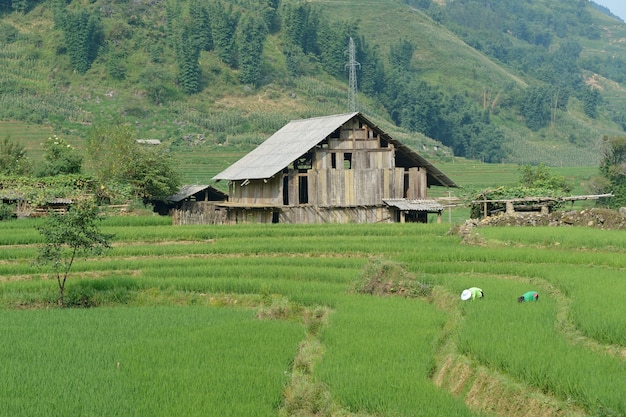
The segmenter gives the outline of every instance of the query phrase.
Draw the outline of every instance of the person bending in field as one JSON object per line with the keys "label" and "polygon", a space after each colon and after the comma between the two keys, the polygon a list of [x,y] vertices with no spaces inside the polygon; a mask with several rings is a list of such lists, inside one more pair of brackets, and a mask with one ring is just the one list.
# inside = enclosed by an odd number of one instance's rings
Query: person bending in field
{"label": "person bending in field", "polygon": [[468,289],[467,289],[462,292],[461,299],[465,301],[466,300],[470,299],[474,300],[477,298],[483,298],[484,294],[483,290],[477,287],[472,287]]}
{"label": "person bending in field", "polygon": [[539,295],[536,291],[529,291],[522,295],[523,296],[518,297],[518,302],[525,302],[538,301]]}

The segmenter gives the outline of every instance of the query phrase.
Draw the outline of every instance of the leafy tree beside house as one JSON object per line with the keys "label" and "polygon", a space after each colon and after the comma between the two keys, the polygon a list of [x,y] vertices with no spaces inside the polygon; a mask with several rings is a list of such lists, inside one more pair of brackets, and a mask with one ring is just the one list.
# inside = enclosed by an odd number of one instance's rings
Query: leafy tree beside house
{"label": "leafy tree beside house", "polygon": [[93,128],[87,139],[88,153],[96,172],[96,176],[101,185],[100,190],[102,198],[112,201],[119,198],[148,200],[173,194],[180,188],[180,175],[174,168],[174,163],[170,154],[165,150],[157,146],[145,146],[137,143],[135,131],[124,124],[114,126],[103,126]]}

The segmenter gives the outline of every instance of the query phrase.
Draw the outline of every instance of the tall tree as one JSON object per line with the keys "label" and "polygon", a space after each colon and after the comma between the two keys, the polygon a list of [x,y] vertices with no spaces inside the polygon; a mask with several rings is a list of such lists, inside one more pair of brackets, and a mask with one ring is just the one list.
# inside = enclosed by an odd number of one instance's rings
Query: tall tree
{"label": "tall tree", "polygon": [[28,157],[25,147],[12,140],[7,136],[0,143],[0,174],[9,175],[28,175],[31,171],[31,163]]}
{"label": "tall tree", "polygon": [[226,64],[232,67],[236,67],[235,47],[236,31],[238,23],[238,15],[233,11],[232,6],[225,7],[222,2],[218,1],[209,6],[209,15],[211,26],[214,49],[219,58]]}
{"label": "tall tree", "polygon": [[267,28],[263,20],[250,14],[246,14],[240,21],[239,43],[239,67],[240,71],[239,78],[242,83],[255,86],[259,83],[261,75],[261,62],[264,42],[267,35]]}
{"label": "tall tree", "polygon": [[389,57],[389,62],[392,67],[396,69],[406,71],[410,70],[410,66],[415,49],[415,45],[411,41],[407,39],[401,39],[395,43],[390,46]]}
{"label": "tall tree", "polygon": [[346,23],[338,24],[334,24],[328,21],[322,21],[319,26],[318,35],[318,43],[320,51],[319,55],[321,63],[326,71],[333,76],[340,77],[345,74],[345,65],[347,62],[347,51],[351,29],[350,25]]}
{"label": "tall tree", "polygon": [[200,89],[200,82],[201,70],[199,62],[200,50],[200,46],[194,34],[194,28],[190,25],[186,24],[181,28],[180,39],[176,48],[179,70],[178,79],[183,91],[187,94],[192,94],[197,93]]}
{"label": "tall tree", "polygon": [[605,191],[613,192],[614,197],[609,200],[609,205],[614,208],[626,206],[626,137],[609,137],[605,136],[603,139],[605,145],[603,158],[600,165],[600,172],[601,176],[608,180],[610,189]]}
{"label": "tall tree", "polygon": [[213,49],[213,39],[211,25],[208,12],[205,6],[201,2],[200,0],[191,0],[189,6],[189,25],[193,28],[192,37],[195,43],[196,43],[200,50],[209,51]]}
{"label": "tall tree", "polygon": [[527,88],[520,107],[521,113],[524,116],[526,125],[532,130],[538,130],[548,125],[551,118],[551,107],[553,96],[550,88],[544,85],[545,86],[533,86]]}
{"label": "tall tree", "polygon": [[361,64],[361,70],[359,73],[359,82],[360,90],[366,94],[375,95],[382,93],[385,89],[385,79],[386,75],[384,66],[382,61],[379,57],[378,50],[374,47],[366,43],[365,39],[362,38],[357,41],[357,59]]}
{"label": "tall tree", "polygon": [[99,17],[95,14],[91,14],[87,10],[83,9],[76,12],[71,12],[66,9],[59,21],[63,30],[67,52],[70,58],[70,66],[79,73],[83,74],[88,71],[97,56],[100,45],[103,39],[103,31]]}

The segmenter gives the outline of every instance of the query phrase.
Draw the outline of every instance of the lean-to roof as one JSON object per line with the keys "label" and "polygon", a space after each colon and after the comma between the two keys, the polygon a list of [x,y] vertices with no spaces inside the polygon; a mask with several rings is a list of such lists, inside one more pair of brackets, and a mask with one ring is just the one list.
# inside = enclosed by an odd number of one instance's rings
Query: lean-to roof
{"label": "lean-to roof", "polygon": [[216,189],[209,185],[184,185],[180,187],[178,192],[166,198],[166,200],[174,202],[179,202],[190,197],[195,194],[200,192],[207,191],[215,195],[221,199],[226,199],[227,195],[221,191]]}
{"label": "lean-to roof", "polygon": [[296,120],[292,120],[252,151],[220,173],[213,177],[214,180],[243,180],[266,179],[270,178],[281,171],[322,141],[337,129],[356,116],[396,147],[396,158],[402,158],[405,163],[413,163],[413,165],[423,167],[427,170],[429,178],[429,185],[438,185],[456,188],[456,184],[424,158],[408,147],[393,139],[358,112]]}

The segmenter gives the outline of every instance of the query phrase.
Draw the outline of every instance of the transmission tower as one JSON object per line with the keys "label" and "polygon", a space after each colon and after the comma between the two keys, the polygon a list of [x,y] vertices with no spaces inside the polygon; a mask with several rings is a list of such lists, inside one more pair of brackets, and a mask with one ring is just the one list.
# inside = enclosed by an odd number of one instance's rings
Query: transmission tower
{"label": "transmission tower", "polygon": [[348,111],[353,112],[358,111],[357,84],[356,69],[362,67],[360,63],[356,61],[355,56],[355,47],[354,42],[352,37],[350,37],[349,42],[348,55],[349,53],[349,62],[345,65],[349,70],[349,81],[348,104]]}

